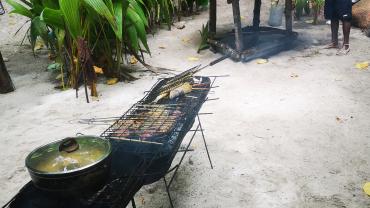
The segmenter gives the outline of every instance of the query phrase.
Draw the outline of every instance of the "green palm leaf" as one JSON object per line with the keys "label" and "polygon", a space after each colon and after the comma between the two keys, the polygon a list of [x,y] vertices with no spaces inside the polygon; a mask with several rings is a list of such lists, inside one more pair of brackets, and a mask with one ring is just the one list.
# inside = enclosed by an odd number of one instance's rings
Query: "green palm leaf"
{"label": "green palm leaf", "polygon": [[106,18],[109,23],[114,31],[118,36],[118,29],[117,24],[115,20],[114,16],[110,11],[106,4],[105,4],[103,0],[84,0],[84,2],[97,12],[97,13]]}
{"label": "green palm leaf", "polygon": [[80,22],[80,7],[79,0],[59,0],[59,5],[61,10],[63,14],[64,20],[69,32],[73,38],[73,39],[77,39],[78,36],[81,36],[82,30],[82,28]]}
{"label": "green palm leaf", "polygon": [[120,41],[122,41],[123,31],[123,24],[122,20],[123,16],[122,17],[123,12],[122,10],[123,8],[122,1],[117,1],[116,3],[115,1],[113,8],[114,6],[114,13],[117,25],[117,37],[118,37]]}
{"label": "green palm leaf", "polygon": [[146,32],[144,23],[138,14],[133,9],[129,7],[127,10],[127,18],[131,21],[135,28],[138,36],[140,40],[144,46],[146,50],[150,53],[150,51],[147,43]]}
{"label": "green palm leaf", "polygon": [[33,16],[32,12],[27,8],[21,4],[20,4],[17,2],[13,0],[7,0],[5,1],[13,7],[13,11],[12,9],[11,13],[16,13],[27,17],[32,18]]}
{"label": "green palm leaf", "polygon": [[56,28],[64,29],[65,25],[64,24],[64,20],[63,13],[59,10],[52,9],[48,8],[45,8],[41,14],[41,20],[42,20],[47,24],[53,27],[58,27]]}

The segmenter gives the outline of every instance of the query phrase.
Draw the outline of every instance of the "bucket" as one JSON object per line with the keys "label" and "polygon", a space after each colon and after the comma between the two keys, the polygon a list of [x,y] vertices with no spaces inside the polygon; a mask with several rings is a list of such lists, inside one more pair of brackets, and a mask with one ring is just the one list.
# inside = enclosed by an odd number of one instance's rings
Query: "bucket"
{"label": "bucket", "polygon": [[272,5],[270,9],[270,14],[268,23],[270,26],[277,27],[282,25],[282,19],[284,12],[284,7],[280,5]]}

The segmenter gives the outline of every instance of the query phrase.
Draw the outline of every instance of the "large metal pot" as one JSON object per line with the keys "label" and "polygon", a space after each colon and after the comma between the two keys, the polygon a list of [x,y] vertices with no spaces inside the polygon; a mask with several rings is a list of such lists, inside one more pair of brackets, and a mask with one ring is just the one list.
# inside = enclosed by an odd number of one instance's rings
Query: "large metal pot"
{"label": "large metal pot", "polygon": [[79,195],[83,193],[90,192],[99,189],[106,181],[109,176],[111,161],[111,153],[112,151],[110,141],[99,137],[87,136],[81,136],[77,137],[71,137],[48,144],[40,147],[31,152],[27,157],[25,163],[34,184],[38,188],[46,191],[53,192],[69,195]]}

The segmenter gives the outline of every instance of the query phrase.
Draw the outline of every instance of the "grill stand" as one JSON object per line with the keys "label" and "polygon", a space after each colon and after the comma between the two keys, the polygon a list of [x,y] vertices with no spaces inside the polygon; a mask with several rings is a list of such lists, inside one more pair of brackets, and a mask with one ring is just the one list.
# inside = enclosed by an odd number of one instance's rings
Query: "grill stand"
{"label": "grill stand", "polygon": [[[174,208],[173,201],[171,197],[170,191],[170,187],[177,173],[179,168],[183,161],[187,152],[192,151],[194,150],[190,149],[189,148],[193,141],[197,132],[200,132],[203,140],[203,142],[206,150],[207,156],[212,170],[213,168],[213,166],[208,149],[208,144],[207,146],[206,140],[204,134],[204,129],[203,129],[199,115],[199,114],[196,115],[198,123],[196,129],[194,130],[189,130],[194,132],[193,133],[185,149],[184,150],[176,151],[179,152],[183,152],[183,153],[179,162],[173,167],[169,170],[163,178],[164,183],[171,207],[172,208]],[[166,177],[166,176],[171,173],[173,172],[172,176],[170,178],[169,182],[167,182]]]}

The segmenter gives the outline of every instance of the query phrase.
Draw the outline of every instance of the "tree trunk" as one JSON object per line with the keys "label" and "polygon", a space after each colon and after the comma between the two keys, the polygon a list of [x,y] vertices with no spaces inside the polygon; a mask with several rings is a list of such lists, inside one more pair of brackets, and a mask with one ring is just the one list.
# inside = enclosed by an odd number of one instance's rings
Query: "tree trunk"
{"label": "tree trunk", "polygon": [[2,56],[0,51],[0,93],[6,93],[14,91],[15,89],[11,79],[7,70]]}

